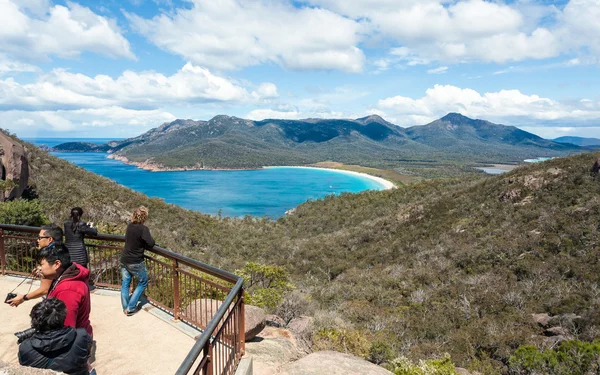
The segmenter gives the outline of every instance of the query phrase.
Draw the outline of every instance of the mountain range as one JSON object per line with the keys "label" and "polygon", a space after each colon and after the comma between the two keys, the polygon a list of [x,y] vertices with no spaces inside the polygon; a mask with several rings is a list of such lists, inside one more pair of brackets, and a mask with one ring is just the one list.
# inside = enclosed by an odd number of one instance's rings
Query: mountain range
{"label": "mountain range", "polygon": [[376,115],[351,120],[341,119],[315,119],[293,120],[271,119],[255,121],[222,115],[217,116],[208,121],[178,120],[164,124],[136,137],[120,141],[112,141],[104,145],[74,142],[58,145],[54,149],[58,151],[88,151],[110,152],[131,162],[144,163],[166,168],[216,169],[221,168],[253,168],[275,165],[302,165],[326,161],[330,161],[374,167],[394,167],[406,162],[431,162],[454,161],[489,163],[518,162],[526,158],[544,156],[560,156],[585,150],[577,145],[557,142],[545,139],[512,126],[499,125],[484,120],[472,119],[457,113],[451,113],[426,125],[403,128],[393,124]]}
{"label": "mountain range", "polygon": [[562,136],[564,137],[560,137],[553,139],[554,142],[565,143],[567,143],[575,145],[584,147],[587,146],[600,146],[600,139],[596,138],[589,138],[573,136]]}

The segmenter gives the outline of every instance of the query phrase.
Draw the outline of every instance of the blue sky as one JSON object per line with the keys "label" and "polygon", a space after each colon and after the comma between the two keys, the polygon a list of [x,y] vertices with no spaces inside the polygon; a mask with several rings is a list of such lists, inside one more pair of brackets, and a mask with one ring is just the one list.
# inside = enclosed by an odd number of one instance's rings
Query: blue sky
{"label": "blue sky", "polygon": [[207,120],[220,113],[250,119],[279,118],[356,118],[375,113],[400,126],[422,125],[452,112],[521,128],[549,139],[566,135],[600,137],[600,6],[599,0],[546,1],[538,0],[489,1],[415,0],[254,0],[204,0],[182,1],[156,0],[88,1],[0,0],[0,126],[23,137],[130,137],[178,117]]}

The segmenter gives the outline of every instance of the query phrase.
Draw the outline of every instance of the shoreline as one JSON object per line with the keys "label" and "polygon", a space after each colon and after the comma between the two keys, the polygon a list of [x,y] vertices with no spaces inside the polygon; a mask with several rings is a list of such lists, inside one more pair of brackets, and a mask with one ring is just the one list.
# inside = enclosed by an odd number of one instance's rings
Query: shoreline
{"label": "shoreline", "polygon": [[138,168],[149,171],[154,172],[190,171],[198,170],[215,171],[258,170],[262,169],[287,168],[296,168],[315,169],[332,171],[368,179],[376,182],[383,187],[381,190],[388,190],[397,188],[396,184],[386,179],[365,173],[345,170],[332,168],[304,166],[264,166],[260,168],[239,169],[219,168],[187,167],[166,168],[150,162],[134,162],[127,159],[126,157],[110,153],[106,158],[117,160],[129,165],[132,165]]}
{"label": "shoreline", "polygon": [[397,186],[392,182],[383,178],[364,173],[352,171],[338,169],[332,168],[316,167],[304,166],[267,166],[263,169],[289,168],[295,168],[312,169],[332,171],[364,178],[374,181],[380,184],[384,188],[381,190],[388,190],[397,188]]}
{"label": "shoreline", "polygon": [[130,161],[127,157],[119,155],[112,153],[108,153],[106,158],[120,161],[125,164],[134,166],[140,169],[152,172],[168,172],[191,171],[235,171],[258,170],[263,168],[236,168],[238,169],[230,168],[209,168],[203,167],[199,165],[192,167],[165,167],[159,164],[154,163],[148,160],[141,162]]}

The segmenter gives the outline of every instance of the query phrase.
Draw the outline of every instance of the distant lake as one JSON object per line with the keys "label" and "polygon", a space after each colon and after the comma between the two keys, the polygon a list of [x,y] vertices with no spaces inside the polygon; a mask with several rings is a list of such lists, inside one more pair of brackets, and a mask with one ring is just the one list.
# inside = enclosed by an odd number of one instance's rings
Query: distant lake
{"label": "distant lake", "polygon": [[477,167],[475,168],[483,171],[488,174],[497,175],[502,174],[508,172],[508,170],[504,169],[495,168],[491,167]]}
{"label": "distant lake", "polygon": [[[105,153],[60,153],[51,153],[96,174],[112,179],[122,185],[152,197],[163,198],[166,202],[203,213],[237,217],[247,215],[276,218],[284,215],[287,211],[308,200],[319,199],[331,194],[339,194],[345,192],[358,192],[366,190],[381,190],[385,187],[375,180],[332,170],[281,167],[256,170],[232,171],[202,171],[150,172],[106,157]],[[24,139],[34,144],[51,147],[64,142],[78,141],[102,144],[114,139],[77,139],[37,138],[39,139]]]}

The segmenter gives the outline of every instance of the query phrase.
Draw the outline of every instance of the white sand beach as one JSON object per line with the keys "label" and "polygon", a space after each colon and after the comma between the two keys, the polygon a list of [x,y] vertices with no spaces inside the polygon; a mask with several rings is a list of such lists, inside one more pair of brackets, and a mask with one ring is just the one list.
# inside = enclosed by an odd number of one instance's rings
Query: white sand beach
{"label": "white sand beach", "polygon": [[388,180],[378,177],[364,173],[357,172],[337,169],[331,168],[309,167],[301,166],[274,166],[270,167],[263,167],[273,169],[280,168],[294,168],[315,169],[324,170],[342,173],[348,175],[352,175],[372,180],[376,182],[382,186],[384,191],[385,190],[397,188],[395,184]]}

